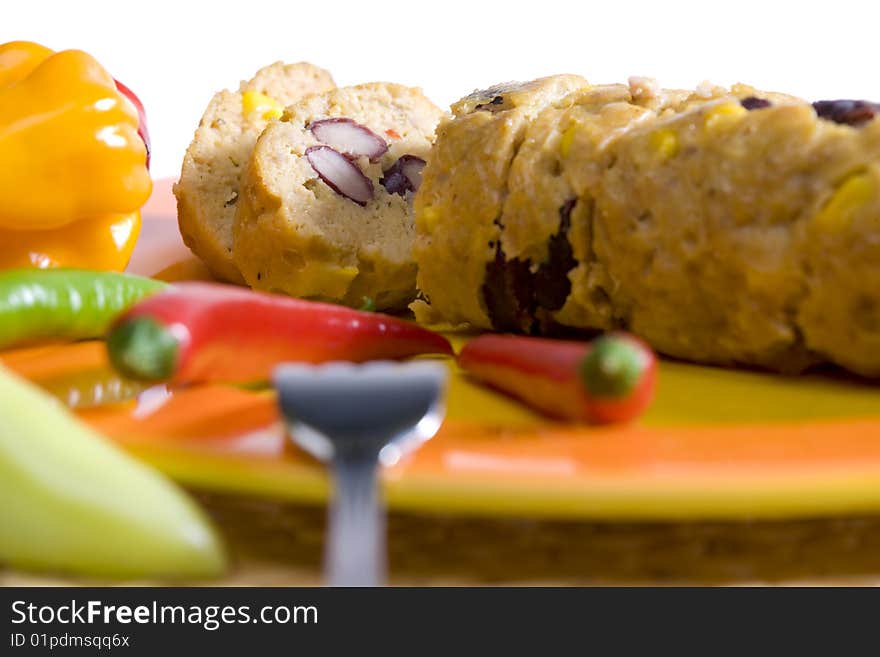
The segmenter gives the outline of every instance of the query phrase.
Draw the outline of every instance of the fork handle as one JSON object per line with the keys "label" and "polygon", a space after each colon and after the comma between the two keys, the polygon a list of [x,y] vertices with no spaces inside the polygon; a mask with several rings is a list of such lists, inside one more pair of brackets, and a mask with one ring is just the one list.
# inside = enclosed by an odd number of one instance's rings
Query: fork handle
{"label": "fork handle", "polygon": [[332,464],[332,474],[334,481],[334,496],[329,510],[328,523],[328,540],[325,550],[325,571],[330,586],[378,586],[384,584],[386,574],[385,551],[385,518],[378,501],[377,462],[375,457],[365,458],[364,454],[353,457],[337,457]]}

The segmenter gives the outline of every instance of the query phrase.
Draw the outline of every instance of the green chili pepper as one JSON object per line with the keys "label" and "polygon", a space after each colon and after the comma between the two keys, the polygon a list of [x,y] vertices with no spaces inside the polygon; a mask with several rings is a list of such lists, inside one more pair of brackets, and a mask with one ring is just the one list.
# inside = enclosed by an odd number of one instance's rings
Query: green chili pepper
{"label": "green chili pepper", "polygon": [[72,269],[19,269],[0,273],[0,349],[52,340],[72,340],[102,337],[118,315],[139,300],[166,287],[166,283],[146,278],[125,274]]}
{"label": "green chili pepper", "polygon": [[0,560],[15,567],[59,571],[92,576],[134,577],[206,577],[219,575],[226,566],[221,544],[202,512],[189,498],[157,472],[135,460],[83,424],[52,397],[7,370],[0,368]]}

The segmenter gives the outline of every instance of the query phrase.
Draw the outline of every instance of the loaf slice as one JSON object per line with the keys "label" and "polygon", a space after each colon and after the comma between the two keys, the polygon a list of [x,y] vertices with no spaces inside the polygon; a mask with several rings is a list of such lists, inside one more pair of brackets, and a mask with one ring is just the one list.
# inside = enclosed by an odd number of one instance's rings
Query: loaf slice
{"label": "loaf slice", "polygon": [[[507,193],[507,183],[510,166],[523,142],[525,131],[532,119],[545,107],[588,85],[586,79],[573,75],[560,75],[523,83],[507,83],[470,94],[452,106],[453,116],[439,125],[437,141],[424,175],[424,183],[415,200],[417,231],[415,251],[419,267],[419,287],[434,308],[450,323],[468,322],[481,328],[492,328],[481,293],[487,266],[496,256],[496,247],[502,231],[501,216]],[[505,280],[504,285],[515,288],[522,271],[498,272]]]}
{"label": "loaf slice", "polygon": [[269,125],[257,143],[244,176],[235,221],[234,260],[248,284],[255,288],[360,306],[369,298],[377,309],[400,310],[415,298],[416,267],[412,252],[414,234],[412,196],[421,181],[421,169],[430,152],[436,125],[443,113],[417,89],[389,83],[372,83],[315,94],[287,108],[282,119]]}
{"label": "loaf slice", "polygon": [[[662,89],[652,80],[633,77],[628,85],[601,85],[582,89],[545,108],[528,125],[524,138],[510,169],[508,193],[499,221],[504,228],[496,245],[496,260],[488,267],[482,297],[496,330],[540,331],[542,323],[605,329],[617,326],[605,291],[614,287],[600,261],[593,257],[595,196],[608,166],[613,162],[616,142],[641,126],[664,117],[677,115],[732,94],[727,89],[707,85],[698,92]],[[504,286],[505,278],[498,272],[521,271],[516,290]],[[735,92],[746,98],[757,91],[738,86]],[[657,148],[671,147],[659,132]],[[779,103],[789,99],[772,95]]]}
{"label": "loaf slice", "polygon": [[173,188],[177,199],[179,228],[185,244],[205,262],[215,276],[226,281],[238,283],[245,282],[232,260],[232,223],[240,192],[239,187],[241,172],[247,162],[257,138],[269,121],[280,116],[285,106],[309,94],[326,91],[336,86],[327,71],[306,63],[287,64],[277,62],[259,70],[251,80],[242,82],[237,91],[223,90],[214,96],[206,109],[185,156],[179,181]]}

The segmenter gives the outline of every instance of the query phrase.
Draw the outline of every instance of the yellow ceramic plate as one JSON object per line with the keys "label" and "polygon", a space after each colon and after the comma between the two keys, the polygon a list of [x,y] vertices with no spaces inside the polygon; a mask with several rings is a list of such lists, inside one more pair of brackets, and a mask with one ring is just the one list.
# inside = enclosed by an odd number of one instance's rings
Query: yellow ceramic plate
{"label": "yellow ceramic plate", "polygon": [[[454,371],[447,419],[438,436],[407,461],[385,473],[385,492],[391,507],[428,512],[651,520],[803,517],[880,512],[880,387],[851,379],[818,375],[795,378],[663,362],[660,369],[658,396],[650,412],[637,425],[609,428],[583,428],[550,423],[498,394],[476,386]],[[295,500],[322,500],[328,491],[322,469],[285,440],[272,393],[206,385],[170,395],[152,394],[132,402],[81,409],[82,417],[137,454],[187,485]],[[130,269],[169,280],[207,278],[207,272],[180,242],[168,184],[159,183],[145,214],[144,230]],[[3,356],[8,365],[52,390],[112,379],[99,342],[16,351]]]}

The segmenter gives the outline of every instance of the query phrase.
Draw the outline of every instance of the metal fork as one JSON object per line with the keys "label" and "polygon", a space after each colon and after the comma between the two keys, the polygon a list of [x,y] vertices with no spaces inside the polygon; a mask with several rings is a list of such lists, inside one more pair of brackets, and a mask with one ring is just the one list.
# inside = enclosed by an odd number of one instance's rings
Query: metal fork
{"label": "metal fork", "polygon": [[362,365],[335,363],[317,366],[286,363],[275,369],[273,380],[279,394],[279,403],[294,443],[330,466],[333,490],[328,516],[328,533],[325,545],[325,576],[331,586],[379,586],[386,579],[385,516],[378,495],[378,465],[394,465],[405,454],[433,436],[442,422],[448,370],[441,362],[416,361],[403,364],[381,361]]}

